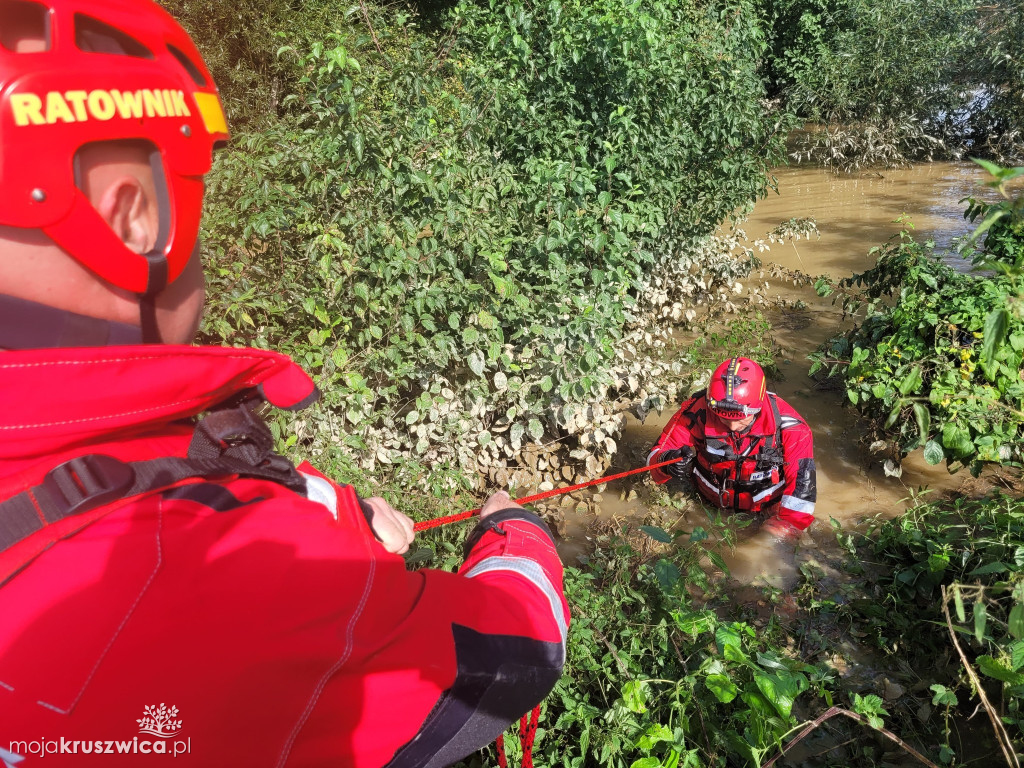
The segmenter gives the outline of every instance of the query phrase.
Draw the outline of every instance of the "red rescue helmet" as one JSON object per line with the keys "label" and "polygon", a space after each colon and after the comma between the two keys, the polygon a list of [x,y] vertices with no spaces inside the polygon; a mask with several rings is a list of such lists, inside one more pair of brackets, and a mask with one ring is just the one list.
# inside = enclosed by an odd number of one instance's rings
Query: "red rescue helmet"
{"label": "red rescue helmet", "polygon": [[[152,0],[0,0],[0,225],[41,230],[73,258],[110,283],[137,294],[153,294],[178,277],[189,260],[198,238],[205,174],[210,170],[214,145],[228,140],[228,130],[217,90],[196,46],[176,21]],[[76,178],[76,155],[86,144],[125,140],[146,142],[151,151],[161,221],[157,245],[150,253],[139,255],[124,245],[82,193]],[[36,31],[45,50],[17,53],[3,20],[11,18]]]}
{"label": "red rescue helmet", "polygon": [[766,394],[766,380],[763,369],[753,360],[741,357],[726,360],[715,369],[706,392],[706,401],[709,408],[722,419],[737,420],[760,413]]}

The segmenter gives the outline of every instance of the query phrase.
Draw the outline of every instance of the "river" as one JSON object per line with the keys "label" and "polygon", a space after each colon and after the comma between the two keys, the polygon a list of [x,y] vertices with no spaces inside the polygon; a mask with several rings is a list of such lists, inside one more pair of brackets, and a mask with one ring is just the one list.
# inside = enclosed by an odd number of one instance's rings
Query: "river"
{"label": "river", "polygon": [[[950,477],[943,466],[927,466],[918,450],[904,460],[902,477],[887,477],[877,456],[871,456],[861,443],[856,411],[844,407],[841,392],[817,390],[809,377],[807,354],[841,329],[841,314],[828,298],[819,298],[810,286],[800,287],[775,282],[768,295],[803,304],[802,309],[769,311],[774,337],[783,350],[779,363],[785,378],[771,382],[770,387],[793,405],[809,423],[814,434],[818,498],[815,523],[798,545],[796,557],[754,545],[755,539],[741,534],[738,546],[726,556],[735,577],[748,583],[762,575],[778,586],[793,586],[800,563],[816,556],[816,551],[837,549],[829,518],[835,518],[846,530],[862,528],[872,517],[890,518],[904,512],[909,494],[926,486],[934,492],[964,492],[977,485],[966,471]],[[743,228],[751,245],[781,223],[793,218],[814,217],[821,238],[771,246],[771,251],[759,254],[766,266],[771,262],[812,275],[826,274],[838,279],[873,266],[874,258],[868,252],[901,229],[893,220],[905,213],[913,223],[916,240],[934,240],[941,251],[970,230],[960,199],[987,191],[979,185],[985,174],[971,163],[930,163],[906,169],[837,176],[818,168],[799,166],[775,170],[779,190],[758,203]],[[631,419],[622,440],[623,461],[636,461],[655,441],[675,409],[650,414],[643,424]],[[620,498],[622,487],[611,487],[601,497],[601,518],[636,517],[644,513],[644,495],[627,502]],[[698,524],[702,512],[694,506],[679,524]],[[970,268],[955,255],[948,260],[958,268]],[[563,555],[581,551],[571,543]],[[570,536],[581,527],[569,523]]]}

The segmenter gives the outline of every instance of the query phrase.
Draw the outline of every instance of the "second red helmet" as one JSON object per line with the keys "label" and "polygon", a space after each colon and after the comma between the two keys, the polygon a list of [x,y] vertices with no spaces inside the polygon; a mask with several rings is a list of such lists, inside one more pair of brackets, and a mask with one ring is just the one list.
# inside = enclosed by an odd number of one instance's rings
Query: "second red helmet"
{"label": "second red helmet", "polygon": [[760,413],[766,394],[766,378],[760,365],[748,358],[736,357],[725,361],[714,370],[706,394],[706,400],[709,408],[721,418],[728,419],[740,419]]}

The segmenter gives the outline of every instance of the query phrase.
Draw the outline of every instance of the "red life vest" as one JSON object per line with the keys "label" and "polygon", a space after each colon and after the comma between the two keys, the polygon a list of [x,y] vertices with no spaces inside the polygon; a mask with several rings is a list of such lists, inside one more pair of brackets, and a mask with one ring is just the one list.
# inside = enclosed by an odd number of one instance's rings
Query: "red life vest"
{"label": "red life vest", "polygon": [[748,444],[737,454],[730,440],[707,435],[698,449],[693,474],[696,487],[703,497],[720,508],[755,513],[762,511],[780,498],[785,484],[785,462],[782,447],[781,419],[775,395],[768,392],[767,399],[772,411],[775,430],[772,434],[748,437]]}

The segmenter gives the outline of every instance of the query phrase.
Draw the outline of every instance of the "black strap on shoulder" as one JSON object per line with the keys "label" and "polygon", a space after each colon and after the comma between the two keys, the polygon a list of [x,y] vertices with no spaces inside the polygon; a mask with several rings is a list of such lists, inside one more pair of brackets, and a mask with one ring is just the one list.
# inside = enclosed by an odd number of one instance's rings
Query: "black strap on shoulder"
{"label": "black strap on shoulder", "polygon": [[273,438],[267,426],[255,413],[262,404],[258,399],[249,399],[211,412],[197,423],[186,457],[165,457],[129,463],[104,454],[89,454],[66,461],[49,471],[42,482],[0,503],[0,553],[48,525],[116,501],[142,495],[174,485],[184,479],[236,475],[271,480],[305,495],[305,480],[290,461],[273,451]]}

